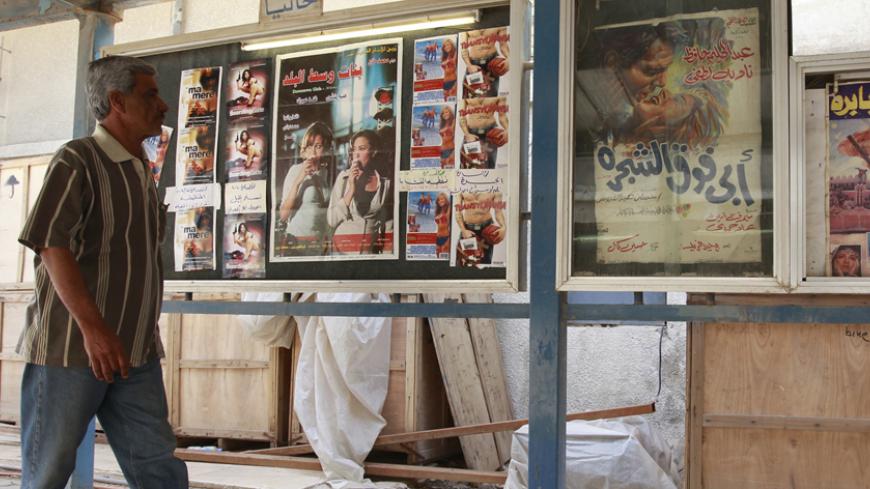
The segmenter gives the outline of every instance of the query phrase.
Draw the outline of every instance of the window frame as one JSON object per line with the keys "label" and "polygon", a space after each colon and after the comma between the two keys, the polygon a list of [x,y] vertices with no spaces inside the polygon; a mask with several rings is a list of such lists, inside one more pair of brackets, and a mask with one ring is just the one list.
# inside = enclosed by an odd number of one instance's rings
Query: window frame
{"label": "window frame", "polygon": [[778,293],[786,292],[789,285],[789,268],[791,248],[783,245],[788,238],[790,229],[788,201],[789,191],[788,152],[789,134],[788,89],[789,85],[788,66],[789,23],[787,2],[771,0],[772,95],[773,199],[773,272],[771,277],[664,277],[642,276],[580,276],[572,274],[573,202],[573,121],[574,99],[573,83],[574,57],[574,0],[560,0],[561,11],[560,42],[560,79],[559,96],[562,101],[558,118],[559,161],[557,198],[559,203],[558,212],[556,288],[561,291],[656,291]]}

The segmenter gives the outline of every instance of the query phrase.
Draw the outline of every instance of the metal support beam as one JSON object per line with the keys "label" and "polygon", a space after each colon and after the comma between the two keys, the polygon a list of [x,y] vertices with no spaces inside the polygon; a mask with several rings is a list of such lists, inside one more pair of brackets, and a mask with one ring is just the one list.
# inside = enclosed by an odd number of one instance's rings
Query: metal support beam
{"label": "metal support beam", "polygon": [[110,45],[114,42],[114,19],[98,13],[88,13],[77,16],[80,24],[78,44],[73,133],[73,138],[86,137],[92,132],[95,122],[88,106],[86,90],[86,85],[88,64],[93,60],[99,58],[102,47]]}
{"label": "metal support beam", "polygon": [[534,23],[534,51],[535,63],[533,99],[532,215],[531,252],[535,265],[532,271],[530,285],[530,353],[529,388],[530,438],[529,489],[560,489],[565,487],[566,358],[567,332],[563,324],[561,311],[564,306],[564,296],[556,291],[557,194],[553,190],[553,183],[558,172],[558,132],[559,94],[560,10],[558,0],[539,0],[535,2]]}
{"label": "metal support beam", "polygon": [[[79,138],[89,135],[92,131],[95,123],[88,106],[86,90],[87,71],[88,65],[92,60],[99,58],[102,47],[112,44],[114,39],[113,32],[115,19],[100,13],[89,12],[77,15],[80,24],[77,57],[73,138]],[[93,488],[95,419],[92,419],[77,452],[75,468],[68,485],[69,489]]]}

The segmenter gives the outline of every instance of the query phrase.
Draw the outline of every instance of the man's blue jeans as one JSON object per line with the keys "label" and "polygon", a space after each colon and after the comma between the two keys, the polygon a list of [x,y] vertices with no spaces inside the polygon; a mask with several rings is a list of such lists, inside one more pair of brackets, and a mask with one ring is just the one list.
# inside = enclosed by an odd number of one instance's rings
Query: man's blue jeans
{"label": "man's blue jeans", "polygon": [[23,375],[21,405],[22,467],[22,489],[63,489],[75,466],[76,451],[93,416],[97,415],[127,481],[132,489],[188,489],[187,469],[184,462],[174,457],[175,438],[167,419],[168,412],[159,360],[155,359],[142,367],[130,369],[128,380],[116,375],[113,384],[98,381],[90,368],[62,368],[27,364]]}

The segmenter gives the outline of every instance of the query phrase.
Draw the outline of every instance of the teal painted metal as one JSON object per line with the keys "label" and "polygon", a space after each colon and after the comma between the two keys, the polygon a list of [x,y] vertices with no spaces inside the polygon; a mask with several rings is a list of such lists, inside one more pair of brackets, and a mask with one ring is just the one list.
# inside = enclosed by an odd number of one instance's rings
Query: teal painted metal
{"label": "teal painted metal", "polygon": [[564,319],[568,320],[609,322],[618,321],[689,321],[750,323],[803,323],[828,324],[867,323],[870,316],[870,307],[824,307],[818,306],[810,307],[791,305],[767,306],[705,305],[623,305],[617,306],[597,304],[589,305],[568,305],[565,311]]}
{"label": "teal painted metal", "polygon": [[533,262],[530,284],[530,326],[529,423],[530,437],[528,479],[530,489],[559,489],[565,487],[565,444],[567,331],[563,324],[561,311],[565,307],[564,296],[556,291],[557,196],[554,188],[558,171],[558,117],[560,101],[557,97],[559,84],[560,8],[558,0],[538,0],[535,5],[534,24],[534,47],[535,51],[532,174],[532,194],[531,255]]}
{"label": "teal painted metal", "polygon": [[493,318],[529,318],[529,304],[450,303],[436,304],[410,303],[301,303],[279,302],[230,302],[208,301],[164,301],[162,311],[163,313],[210,314],[281,315],[312,316],[352,317],[439,317],[462,318],[470,317]]}

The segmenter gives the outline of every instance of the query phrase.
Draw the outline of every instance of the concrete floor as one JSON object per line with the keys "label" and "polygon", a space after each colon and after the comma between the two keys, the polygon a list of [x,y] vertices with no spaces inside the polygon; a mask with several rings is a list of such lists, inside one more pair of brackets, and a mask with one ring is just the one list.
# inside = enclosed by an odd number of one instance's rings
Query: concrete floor
{"label": "concrete floor", "polygon": [[[191,489],[305,489],[313,486],[323,480],[323,472],[291,469],[187,462]],[[0,488],[12,487],[20,488],[19,474],[21,463],[18,435],[14,433],[0,433]],[[95,449],[95,473],[96,487],[120,487],[114,484],[102,483],[99,481],[124,482],[122,473],[109,446],[98,442]]]}

